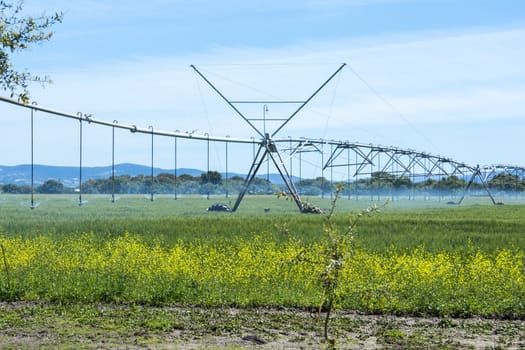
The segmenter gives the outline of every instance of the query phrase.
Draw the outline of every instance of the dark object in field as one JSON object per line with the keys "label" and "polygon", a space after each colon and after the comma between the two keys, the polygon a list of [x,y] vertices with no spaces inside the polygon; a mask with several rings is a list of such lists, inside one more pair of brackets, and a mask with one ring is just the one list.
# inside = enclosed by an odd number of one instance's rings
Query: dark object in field
{"label": "dark object in field", "polygon": [[323,210],[319,207],[311,204],[306,203],[308,204],[303,204],[303,206],[301,210],[301,213],[308,213],[319,214],[323,214]]}
{"label": "dark object in field", "polygon": [[270,212],[270,208],[264,208],[264,212],[266,213]]}
{"label": "dark object in field", "polygon": [[222,203],[216,203],[207,208],[207,211],[218,211],[227,212],[231,212],[231,208],[227,205]]}
{"label": "dark object in field", "polygon": [[244,336],[242,339],[242,340],[247,341],[253,342],[253,343],[261,345],[267,344],[268,343],[264,340],[256,336]]}
{"label": "dark object in field", "polygon": [[504,203],[502,202],[496,202],[496,205],[504,205]]}
{"label": "dark object in field", "polygon": [[457,205],[457,203],[453,201],[449,201],[448,200],[447,205]]}

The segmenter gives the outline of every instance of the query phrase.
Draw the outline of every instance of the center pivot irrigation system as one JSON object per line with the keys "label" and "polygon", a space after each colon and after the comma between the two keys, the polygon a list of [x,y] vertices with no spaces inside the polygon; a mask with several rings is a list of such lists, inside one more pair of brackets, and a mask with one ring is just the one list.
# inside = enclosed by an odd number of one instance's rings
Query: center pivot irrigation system
{"label": "center pivot irrigation system", "polygon": [[[493,204],[497,204],[487,184],[490,178],[501,172],[510,173],[523,180],[525,174],[525,167],[509,165],[472,166],[452,159],[424,152],[390,146],[384,146],[353,142],[305,138],[276,138],[277,134],[294,118],[298,116],[301,110],[347,65],[343,62],[336,71],[307,98],[303,100],[230,100],[207,78],[193,65],[190,66],[261,138],[239,139],[227,137],[213,137],[207,133],[200,135],[193,133],[185,133],[159,130],[152,127],[142,128],[135,125],[119,124],[115,119],[111,122],[97,119],[82,113],[71,114],[39,106],[35,103],[26,104],[14,99],[0,96],[0,101],[31,110],[31,208],[35,208],[34,199],[33,119],[35,111],[41,111],[55,116],[79,120],[79,205],[82,205],[82,128],[84,122],[110,127],[112,131],[112,180],[115,181],[114,158],[114,134],[115,128],[127,130],[131,132],[151,135],[151,179],[153,184],[153,136],[160,136],[173,138],[175,142],[175,177],[177,168],[177,139],[189,139],[218,142],[228,143],[251,144],[254,150],[252,163],[233,207],[231,211],[236,211],[263,163],[271,160],[278,171],[289,194],[296,204],[300,212],[308,212],[312,209],[302,201],[286,165],[294,157],[299,157],[299,176],[301,180],[301,158],[304,153],[313,152],[320,154],[323,174],[326,169],[346,168],[347,180],[361,178],[375,174],[385,174],[417,180],[441,177],[457,176],[469,179],[457,204],[461,204],[468,190],[477,178],[483,185]],[[276,118],[267,118],[268,105],[287,104],[294,107],[293,112],[287,116]],[[241,112],[239,106],[243,104],[262,106],[262,118],[249,117]],[[277,125],[273,130],[268,130],[268,124]],[[150,198],[153,200],[153,187]],[[115,199],[114,191],[111,199]],[[285,152],[288,157],[283,159]],[[228,160],[226,155],[226,169]]]}

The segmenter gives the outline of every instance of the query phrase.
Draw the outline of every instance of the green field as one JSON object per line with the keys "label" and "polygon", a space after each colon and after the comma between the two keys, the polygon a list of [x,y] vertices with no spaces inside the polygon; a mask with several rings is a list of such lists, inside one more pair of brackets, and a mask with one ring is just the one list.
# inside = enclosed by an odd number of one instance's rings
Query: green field
{"label": "green field", "polygon": [[[83,197],[88,202],[82,206],[75,204],[77,197],[59,196],[38,197],[39,207],[29,210],[27,196],[2,196],[0,203],[0,241],[3,251],[0,267],[0,300],[18,300],[72,302],[127,302],[154,305],[176,304],[210,306],[280,307],[317,307],[324,296],[317,279],[323,267],[313,263],[326,252],[328,241],[323,229],[326,219],[325,215],[299,214],[294,203],[270,196],[247,197],[237,213],[205,212],[209,204],[227,201],[223,198],[158,198],[152,202],[144,197],[123,196],[114,204],[105,197]],[[525,268],[524,262],[525,232],[525,205],[490,206],[469,203],[461,207],[447,205],[445,201],[391,201],[379,213],[363,219],[359,225],[351,260],[344,268],[338,298],[340,308],[366,312],[423,315],[474,315],[525,318]],[[370,205],[370,201],[339,198],[333,223],[342,228],[348,225],[348,216]],[[315,198],[315,203],[324,208],[330,208],[330,198]]]}
{"label": "green field", "polygon": [[[152,202],[145,196],[123,196],[113,204],[107,196],[84,196],[85,205],[78,207],[76,196],[52,195],[37,198],[38,208],[30,210],[28,196],[5,195],[0,197],[0,227],[4,237],[32,237],[45,235],[57,238],[82,233],[93,233],[102,239],[119,236],[127,232],[139,235],[147,242],[160,241],[168,245],[178,241],[218,242],[238,238],[249,239],[255,234],[270,232],[278,242],[293,237],[307,243],[323,241],[322,226],[325,221],[325,215],[301,215],[293,202],[271,196],[247,196],[236,213],[207,212],[205,208],[214,203],[232,203],[236,198],[212,197],[209,201],[201,197],[183,197],[176,200],[169,196],[158,197]],[[409,250],[422,246],[429,251],[452,251],[475,248],[491,253],[500,249],[516,249],[525,247],[525,205],[492,206],[487,198],[467,198],[462,206],[448,205],[446,200],[410,200],[392,201],[388,198],[373,201],[363,198],[358,200],[342,198],[338,200],[335,220],[341,225],[346,225],[348,216],[373,204],[382,205],[387,202],[380,214],[364,219],[358,230],[358,246],[374,251]],[[330,208],[332,199],[328,197],[306,199],[325,209]],[[263,208],[271,208],[268,213]]]}

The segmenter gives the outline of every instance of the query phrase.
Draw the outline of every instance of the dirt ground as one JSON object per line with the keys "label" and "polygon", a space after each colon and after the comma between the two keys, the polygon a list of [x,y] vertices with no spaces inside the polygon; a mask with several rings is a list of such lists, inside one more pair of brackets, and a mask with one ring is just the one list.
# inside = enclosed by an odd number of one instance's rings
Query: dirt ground
{"label": "dirt ground", "polygon": [[[151,307],[132,305],[60,305],[37,303],[0,303],[0,349],[7,349],[256,349],[324,349],[327,345],[323,341],[323,316],[312,310],[254,308],[250,309],[179,307]],[[339,349],[525,349],[525,321],[472,318],[430,318],[384,315],[366,315],[353,312],[338,311],[331,319],[329,330]]]}

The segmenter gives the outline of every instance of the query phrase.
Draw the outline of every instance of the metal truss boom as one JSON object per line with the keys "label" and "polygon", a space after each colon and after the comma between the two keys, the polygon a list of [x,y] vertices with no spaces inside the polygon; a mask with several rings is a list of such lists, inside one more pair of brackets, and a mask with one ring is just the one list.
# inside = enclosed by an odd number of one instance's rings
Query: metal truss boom
{"label": "metal truss boom", "polygon": [[[472,184],[477,177],[493,203],[497,205],[486,180],[493,175],[504,171],[508,172],[513,171],[516,175],[520,173],[522,179],[525,175],[525,167],[505,165],[496,165],[480,167],[476,167],[441,156],[409,149],[403,149],[391,146],[382,146],[369,144],[345,142],[332,140],[306,140],[302,139],[298,140],[282,139],[274,142],[297,142],[296,147],[290,147],[290,154],[300,152],[303,144],[316,145],[327,144],[332,146],[332,151],[325,164],[322,164],[322,168],[348,167],[348,173],[350,177],[350,166],[355,169],[353,177],[387,174],[399,177],[417,177],[428,178],[445,176],[470,175],[470,179],[463,189],[463,195],[457,204],[460,205]],[[355,160],[350,158],[350,152],[354,152]],[[382,165],[380,161],[382,155],[386,160]],[[343,156],[345,150],[348,155],[346,160]]]}
{"label": "metal truss boom", "polygon": [[224,137],[210,136],[203,134],[197,134],[194,132],[189,132],[169,131],[156,129],[152,132],[151,128],[143,127],[139,127],[136,125],[126,124],[94,118],[91,114],[76,113],[76,114],[64,112],[40,106],[36,104],[25,104],[17,100],[1,96],[0,97],[0,101],[15,105],[35,111],[40,111],[57,116],[80,121],[86,121],[91,124],[96,124],[113,128],[127,130],[133,133],[139,133],[158,136],[176,137],[177,138],[199,140],[208,140],[217,142],[240,143],[248,144],[259,143],[259,141],[252,139],[247,139]]}
{"label": "metal truss boom", "polygon": [[[30,110],[32,117],[35,110],[61,117],[77,120],[83,125],[96,124],[109,127],[113,129],[121,129],[136,133],[169,137],[178,138],[231,143],[252,144],[255,152],[255,144],[259,147],[244,183],[233,210],[237,209],[263,162],[267,159],[272,161],[284,182],[285,187],[301,211],[305,209],[283,160],[282,153],[287,152],[289,156],[286,161],[295,155],[307,152],[318,152],[323,154],[324,149],[330,149],[330,154],[325,163],[320,165],[322,169],[340,167],[348,167],[348,175],[350,179],[350,167],[354,170],[353,174],[354,178],[376,174],[385,173],[399,177],[424,178],[429,178],[441,176],[469,176],[469,180],[463,191],[463,196],[458,204],[460,204],[474,181],[478,178],[494,204],[497,204],[488,185],[490,179],[503,172],[510,173],[522,180],[525,176],[525,167],[521,166],[499,164],[483,166],[473,166],[448,158],[416,150],[354,142],[330,140],[301,138],[288,138],[274,139],[267,133],[263,133],[261,140],[251,139],[239,139],[227,137],[214,137],[207,134],[200,135],[193,132],[165,131],[150,127],[146,128],[109,121],[94,118],[91,114],[78,113],[74,114],[59,111],[32,104],[26,104],[10,98],[0,96],[0,101]],[[287,144],[289,148],[281,148],[282,152],[279,149],[280,144]],[[315,96],[319,89],[309,98],[305,103]],[[80,159],[80,168],[82,168],[82,159]],[[333,76],[322,85],[327,84]],[[291,119],[292,115],[281,126]],[[79,146],[82,147],[82,139]],[[82,157],[82,149],[79,156]],[[291,101],[297,103],[302,101]],[[331,147],[322,147],[327,145]]]}

